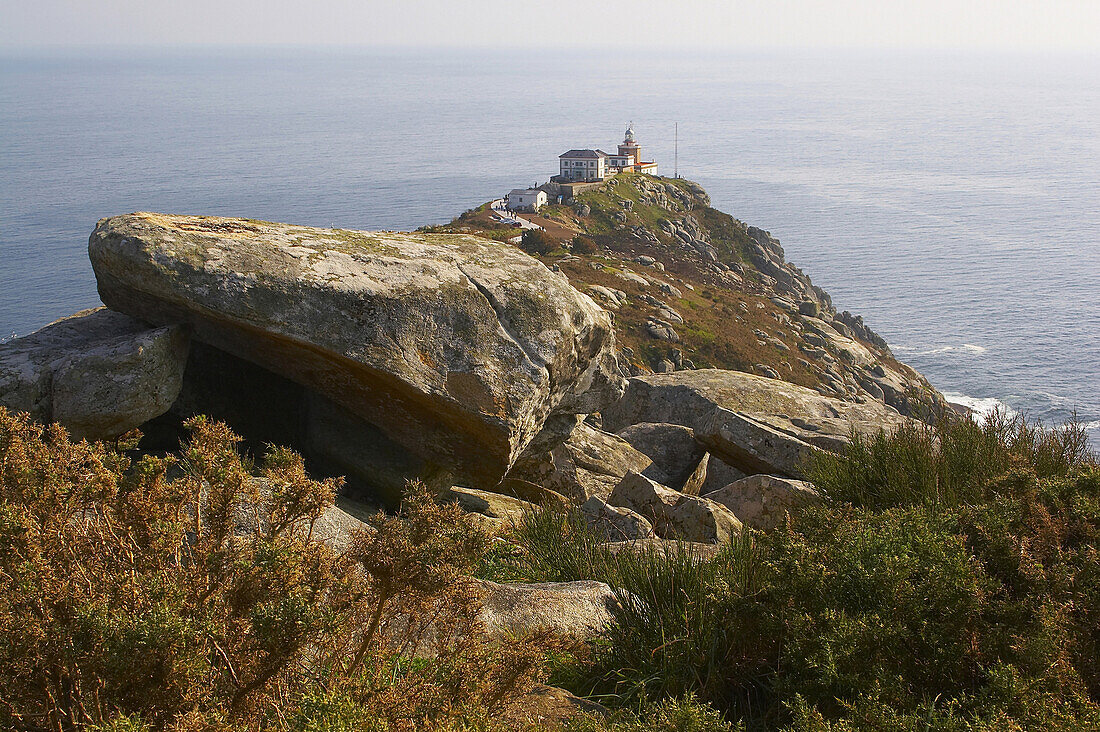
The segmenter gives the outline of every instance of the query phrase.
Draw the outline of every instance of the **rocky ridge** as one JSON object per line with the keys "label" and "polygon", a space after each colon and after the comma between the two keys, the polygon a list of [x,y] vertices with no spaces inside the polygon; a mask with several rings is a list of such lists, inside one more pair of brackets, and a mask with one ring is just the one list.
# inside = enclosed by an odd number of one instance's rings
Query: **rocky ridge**
{"label": "rocky ridge", "polygon": [[[613,313],[626,376],[708,367],[744,371],[808,387],[825,395],[855,402],[871,400],[886,403],[906,415],[930,420],[946,409],[943,399],[920,374],[895,359],[885,341],[864,324],[861,317],[836,309],[829,295],[786,259],[782,246],[770,233],[710,207],[710,198],[698,183],[629,173],[611,178],[604,186],[582,192],[575,200],[544,207],[538,216],[528,216],[561,244],[561,250],[538,258],[566,274],[571,282]],[[513,229],[503,229],[480,208],[432,231],[469,232],[499,238],[514,236]]]}

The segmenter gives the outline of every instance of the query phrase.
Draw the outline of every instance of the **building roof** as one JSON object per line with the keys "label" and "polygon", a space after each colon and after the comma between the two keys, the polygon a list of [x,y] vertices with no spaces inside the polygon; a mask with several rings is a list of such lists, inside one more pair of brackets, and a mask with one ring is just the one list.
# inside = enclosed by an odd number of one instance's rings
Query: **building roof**
{"label": "building roof", "polygon": [[608,157],[607,153],[598,150],[586,149],[574,149],[560,155],[559,158],[583,158],[592,159],[604,157]]}
{"label": "building roof", "polygon": [[541,192],[545,193],[539,189],[514,189],[509,192],[508,196],[517,195],[536,195]]}

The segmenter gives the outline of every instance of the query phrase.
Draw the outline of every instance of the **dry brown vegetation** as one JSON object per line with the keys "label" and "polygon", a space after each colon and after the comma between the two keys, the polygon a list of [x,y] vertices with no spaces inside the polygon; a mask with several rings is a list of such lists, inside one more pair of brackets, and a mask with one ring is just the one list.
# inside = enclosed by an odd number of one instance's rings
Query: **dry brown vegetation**
{"label": "dry brown vegetation", "polygon": [[495,715],[539,676],[546,653],[559,646],[549,635],[493,641],[477,622],[479,599],[465,577],[484,551],[486,539],[453,507],[437,505],[422,486],[413,486],[397,515],[375,517],[340,551],[315,532],[319,518],[331,509],[337,481],[311,481],[296,453],[272,448],[254,478],[237,451],[238,438],[225,426],[198,418],[187,423],[192,435],[178,458],[130,458],[114,446],[71,441],[59,426],[42,427],[0,408],[0,726],[13,730],[138,729],[198,730],[417,729],[492,728]]}

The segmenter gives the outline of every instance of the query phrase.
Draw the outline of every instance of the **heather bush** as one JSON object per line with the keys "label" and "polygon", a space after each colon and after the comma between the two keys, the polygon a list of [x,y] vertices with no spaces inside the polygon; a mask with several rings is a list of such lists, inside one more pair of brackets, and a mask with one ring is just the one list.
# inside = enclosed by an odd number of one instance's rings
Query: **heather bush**
{"label": "heather bush", "polygon": [[489,728],[506,699],[528,687],[557,641],[547,636],[492,642],[477,623],[478,597],[464,576],[480,559],[486,540],[456,508],[437,505],[422,486],[414,485],[396,516],[378,515],[340,551],[319,537],[316,523],[331,507],[338,480],[314,481],[306,475],[301,458],[286,449],[271,449],[254,474],[236,451],[239,440],[226,426],[199,418],[189,421],[190,438],[178,457],[132,459],[112,446],[71,441],[59,426],[42,427],[0,408],[0,726],[17,730],[292,730]]}
{"label": "heather bush", "polygon": [[807,477],[827,497],[837,502],[874,508],[908,505],[949,506],[986,500],[997,487],[997,478],[1015,469],[1026,469],[1040,478],[1062,477],[1096,463],[1082,426],[1074,422],[1049,430],[1020,416],[1010,417],[997,411],[981,422],[970,418],[946,417],[933,426],[913,422],[888,435],[881,432],[871,438],[854,432],[844,454],[820,452],[810,464]]}
{"label": "heather bush", "polygon": [[548,255],[556,251],[560,250],[561,246],[557,241],[543,230],[539,229],[527,229],[523,231],[520,246],[524,251],[530,254]]}
{"label": "heather bush", "polygon": [[599,247],[594,239],[588,236],[578,235],[572,241],[571,249],[575,254],[591,255],[595,254],[599,251]]}
{"label": "heather bush", "polygon": [[609,718],[590,716],[572,721],[564,725],[564,732],[741,732],[743,725],[726,722],[718,711],[709,705],[700,702],[690,695],[679,699],[670,698],[645,708],[639,712],[621,711]]}
{"label": "heather bush", "polygon": [[997,418],[984,423],[960,420],[854,442],[843,455],[822,458],[815,475],[826,487],[826,505],[799,510],[773,532],[747,534],[712,558],[702,558],[682,545],[663,556],[650,552],[611,554],[585,529],[580,518],[554,509],[530,514],[512,538],[520,546],[497,560],[525,580],[597,578],[614,586],[621,600],[615,624],[587,655],[574,657],[555,673],[560,684],[619,708],[653,710],[669,700],[695,695],[698,704],[750,729],[845,730],[1100,729],[1100,473],[1078,431]]}

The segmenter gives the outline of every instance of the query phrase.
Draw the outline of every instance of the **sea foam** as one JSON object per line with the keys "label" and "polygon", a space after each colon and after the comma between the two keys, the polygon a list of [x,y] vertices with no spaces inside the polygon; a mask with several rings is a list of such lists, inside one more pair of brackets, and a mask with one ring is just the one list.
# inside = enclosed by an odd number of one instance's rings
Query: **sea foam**
{"label": "sea foam", "polygon": [[971,410],[976,418],[983,419],[998,411],[1010,418],[1014,417],[1019,413],[1007,404],[999,399],[991,397],[987,398],[972,397],[961,393],[945,391],[942,396],[949,402],[963,406]]}

